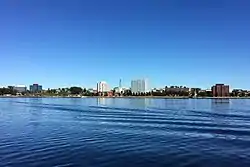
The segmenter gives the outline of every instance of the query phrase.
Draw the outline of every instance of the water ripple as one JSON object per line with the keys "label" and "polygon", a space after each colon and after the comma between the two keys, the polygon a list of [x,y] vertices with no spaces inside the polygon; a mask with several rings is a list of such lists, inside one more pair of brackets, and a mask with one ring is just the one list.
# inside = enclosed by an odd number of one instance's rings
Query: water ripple
{"label": "water ripple", "polygon": [[148,99],[136,99],[132,98],[116,99],[98,99],[94,98],[78,99],[72,99],[68,98],[64,99],[43,98],[35,99],[7,99],[0,99],[1,104],[0,111],[0,166],[56,166],[60,167],[73,166],[114,167],[140,166],[144,167],[167,166],[185,167],[184,166],[233,167],[236,166],[246,167],[250,167],[250,119],[249,100],[241,100],[243,101],[231,100],[220,104],[210,100],[196,100]]}

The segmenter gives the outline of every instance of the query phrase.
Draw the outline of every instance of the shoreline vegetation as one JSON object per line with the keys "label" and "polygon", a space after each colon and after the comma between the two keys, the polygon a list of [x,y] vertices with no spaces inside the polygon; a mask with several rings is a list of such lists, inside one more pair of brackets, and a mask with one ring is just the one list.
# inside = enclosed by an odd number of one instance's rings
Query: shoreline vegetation
{"label": "shoreline vegetation", "polygon": [[126,99],[127,98],[144,98],[161,99],[250,99],[250,97],[198,97],[180,96],[38,96],[32,95],[34,96],[18,95],[7,95],[9,96],[4,95],[0,95],[0,98],[118,98],[116,99],[122,98]]}
{"label": "shoreline vegetation", "polygon": [[19,92],[12,87],[6,88],[0,88],[0,98],[57,98],[142,98],[175,99],[250,99],[250,92],[238,91],[232,91],[229,96],[221,97],[214,97],[211,91],[203,91],[198,88],[190,89],[192,90],[186,89],[182,89],[176,88],[161,90],[152,91],[144,93],[145,92],[137,93],[132,93],[130,89],[120,92],[118,92],[114,89],[108,92],[98,93],[92,89],[92,91],[84,89],[80,87],[61,88],[55,89],[51,89],[33,92],[26,90],[22,92]]}

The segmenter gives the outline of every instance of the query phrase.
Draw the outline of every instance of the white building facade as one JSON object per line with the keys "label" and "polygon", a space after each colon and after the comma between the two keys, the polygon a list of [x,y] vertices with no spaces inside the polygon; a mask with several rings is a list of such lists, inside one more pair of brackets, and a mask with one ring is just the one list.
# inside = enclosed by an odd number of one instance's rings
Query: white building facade
{"label": "white building facade", "polygon": [[131,92],[134,93],[143,93],[150,92],[149,84],[147,79],[139,79],[137,80],[132,80],[131,83]]}
{"label": "white building facade", "polygon": [[104,81],[102,81],[98,83],[97,86],[97,91],[101,93],[108,92],[109,92],[109,88],[108,84]]}

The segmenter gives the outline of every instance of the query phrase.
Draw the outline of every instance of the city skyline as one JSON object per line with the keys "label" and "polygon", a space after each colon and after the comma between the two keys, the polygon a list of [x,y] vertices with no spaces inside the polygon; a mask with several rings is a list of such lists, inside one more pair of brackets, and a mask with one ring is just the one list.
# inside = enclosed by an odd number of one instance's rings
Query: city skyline
{"label": "city skyline", "polygon": [[119,87],[110,88],[107,82],[103,81],[98,82],[96,89],[73,86],[74,87],[51,89],[43,89],[42,85],[36,84],[30,85],[29,91],[25,85],[13,86],[9,86],[4,88],[0,88],[0,95],[4,97],[9,97],[7,96],[16,97],[23,97],[21,96],[28,97],[88,97],[86,96],[95,97],[99,96],[104,97],[117,97],[138,96],[145,97],[143,96],[152,97],[161,97],[176,98],[174,97],[181,98],[202,98],[206,97],[207,98],[212,97],[217,98],[221,97],[238,98],[249,98],[250,94],[250,90],[238,89],[233,89],[232,87],[230,91],[230,85],[220,84],[222,83],[216,84],[211,86],[211,89],[205,89],[191,87],[181,86],[165,86],[165,88],[150,88],[149,84],[148,79],[143,79],[131,80],[131,88],[125,88],[120,85],[122,85],[121,78],[119,81]]}
{"label": "city skyline", "polygon": [[[211,86],[206,88],[195,86],[189,86],[184,84],[170,85],[165,84],[164,86],[160,87],[155,87],[151,86],[151,80],[149,84],[149,79],[147,78],[137,78],[139,79],[134,79],[130,80],[130,85],[126,86],[127,85],[124,86],[122,81],[120,78],[118,84],[114,86],[112,86],[107,82],[103,80],[103,81],[97,81],[94,87],[88,87],[80,84],[76,85],[71,84],[70,86],[66,86],[60,87],[61,86],[53,87],[47,87],[42,84],[35,83],[26,85],[22,84],[16,84],[6,85],[4,86],[0,85],[0,88],[15,87],[26,87],[26,89],[30,90],[32,86],[36,85],[41,86],[42,86],[43,90],[52,89],[64,88],[75,87],[79,87],[88,89],[92,89],[97,90],[100,92],[105,92],[109,90],[112,90],[116,88],[122,89],[121,88],[131,89],[133,93],[134,92],[148,92],[148,90],[159,89],[165,89],[166,87],[171,88],[171,87],[190,88],[199,88],[203,90],[212,90],[214,85],[223,85],[226,83],[213,83],[212,88]],[[226,86],[229,86],[229,89],[230,91],[239,89],[244,90],[250,90],[248,89],[237,87],[232,87],[228,82]],[[133,91],[133,89],[135,90],[137,91]]]}
{"label": "city skyline", "polygon": [[2,73],[1,86],[20,84],[28,85],[32,83],[42,84],[46,88],[80,86],[96,88],[96,81],[104,80],[112,87],[117,86],[120,77],[123,81],[123,86],[129,86],[132,79],[137,78],[150,78],[152,87],[163,87],[167,85],[185,85],[189,87],[199,87],[206,89],[216,83],[226,83],[235,88],[250,89],[249,67],[250,57],[250,20],[250,2],[246,1],[242,3],[234,0],[186,1],[169,1],[133,0],[121,1],[109,0],[105,2],[100,0],[92,1],[83,1],[79,0],[73,1],[60,0],[60,5],[56,5],[49,0],[39,1],[28,0],[24,2],[0,1],[0,20],[2,25],[0,33],[0,51],[2,64],[0,69]]}
{"label": "city skyline", "polygon": [[181,90],[194,89],[209,90],[213,92],[215,90],[213,90],[215,86],[226,86],[226,89],[230,91],[230,92],[234,90],[247,90],[249,89],[231,87],[230,84],[226,85],[223,83],[213,83],[216,84],[209,87],[210,88],[205,88],[193,86],[181,85],[166,85],[162,87],[152,87],[149,82],[149,78],[145,78],[141,79],[134,79],[130,81],[130,86],[122,86],[122,81],[123,80],[119,79],[119,84],[115,86],[111,86],[105,81],[101,81],[97,82],[95,87],[89,87],[78,85],[72,85],[68,87],[60,87],[50,88],[43,87],[45,86],[41,84],[23,85],[14,84],[12,85],[0,86],[0,88],[5,88],[12,87],[19,88],[23,89],[24,88],[28,90],[32,90],[34,86],[35,85],[39,90],[56,89],[62,88],[79,87],[83,88],[88,89],[96,90],[101,93],[110,91],[111,90],[115,90],[121,92],[123,88],[124,89],[129,89],[134,93],[145,93],[151,91],[155,89],[165,89],[167,88],[171,90],[176,88]]}

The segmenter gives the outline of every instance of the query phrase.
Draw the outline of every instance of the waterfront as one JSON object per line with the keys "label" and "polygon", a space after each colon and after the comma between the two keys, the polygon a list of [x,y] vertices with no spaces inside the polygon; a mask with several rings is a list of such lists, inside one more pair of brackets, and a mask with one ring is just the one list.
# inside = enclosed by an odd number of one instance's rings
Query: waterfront
{"label": "waterfront", "polygon": [[167,166],[181,167],[188,166],[192,166],[219,167],[250,166],[250,100],[246,99],[167,99],[145,98],[0,98],[0,166],[72,166],[115,167],[140,166],[144,167]]}

